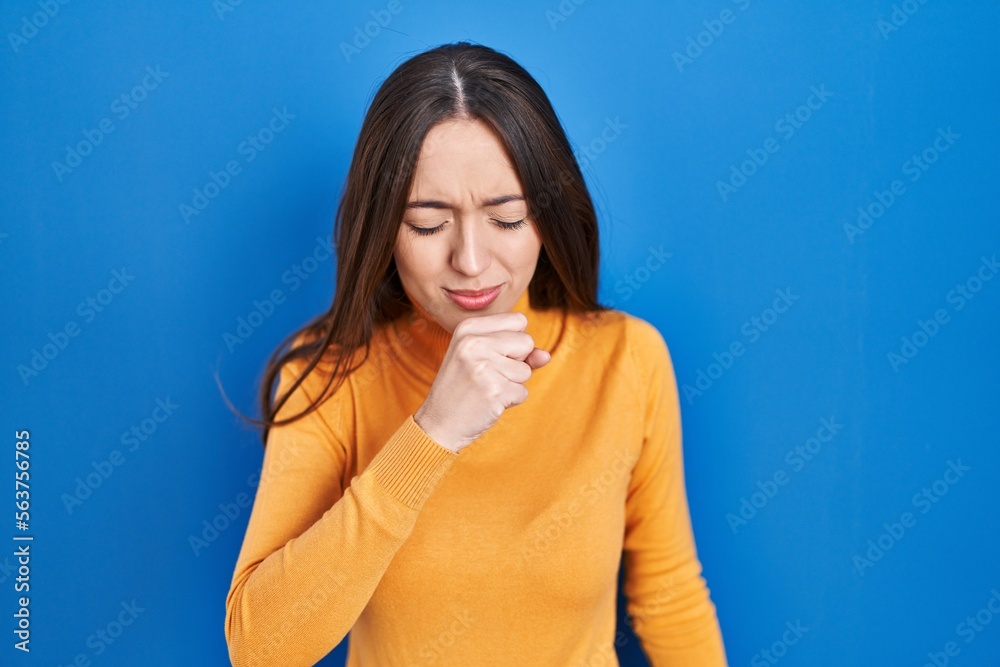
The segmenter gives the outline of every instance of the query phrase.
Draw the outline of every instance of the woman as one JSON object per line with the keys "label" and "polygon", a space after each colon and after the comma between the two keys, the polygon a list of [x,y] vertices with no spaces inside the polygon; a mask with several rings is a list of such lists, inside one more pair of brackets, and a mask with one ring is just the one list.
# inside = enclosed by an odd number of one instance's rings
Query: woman
{"label": "woman", "polygon": [[335,296],[330,310],[285,340],[270,360],[261,390],[265,448],[262,476],[226,603],[226,636],[233,665],[312,665],[350,633],[348,666],[445,665],[615,665],[617,573],[623,557],[628,611],[651,665],[726,665],[718,623],[695,549],[684,487],[678,391],[665,341],[651,323],[596,303],[599,252],[597,219],[582,175],[550,102],[535,80],[509,57],[464,41],[431,49],[401,64],[380,87],[364,120],[336,220],[338,258]]}

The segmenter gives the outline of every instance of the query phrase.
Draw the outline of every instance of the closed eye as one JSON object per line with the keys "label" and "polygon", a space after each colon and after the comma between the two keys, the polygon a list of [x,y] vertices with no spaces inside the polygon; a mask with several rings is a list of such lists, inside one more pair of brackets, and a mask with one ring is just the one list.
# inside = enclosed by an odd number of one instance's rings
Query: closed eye
{"label": "closed eye", "polygon": [[493,219],[501,228],[511,230],[520,228],[525,225],[525,219],[520,220],[512,222],[507,222],[499,220]]}
{"label": "closed eye", "polygon": [[[523,227],[526,223],[525,219],[512,222],[502,221],[503,220],[491,219],[501,228],[507,230],[515,230]],[[443,229],[444,224],[431,228],[426,228],[409,225],[413,233],[422,236],[429,236],[434,234]]]}

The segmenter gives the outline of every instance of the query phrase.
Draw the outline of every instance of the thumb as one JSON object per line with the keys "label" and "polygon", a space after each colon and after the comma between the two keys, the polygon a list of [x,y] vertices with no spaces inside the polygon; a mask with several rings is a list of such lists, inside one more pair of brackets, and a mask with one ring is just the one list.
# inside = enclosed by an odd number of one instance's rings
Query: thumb
{"label": "thumb", "polygon": [[539,348],[534,348],[530,354],[525,358],[525,362],[534,369],[539,368],[547,364],[551,361],[551,354],[548,352]]}

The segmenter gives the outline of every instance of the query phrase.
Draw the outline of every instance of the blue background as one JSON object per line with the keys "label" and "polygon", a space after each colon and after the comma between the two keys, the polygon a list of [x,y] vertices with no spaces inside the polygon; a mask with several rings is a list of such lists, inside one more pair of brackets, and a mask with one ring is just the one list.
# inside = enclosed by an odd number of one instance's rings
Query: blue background
{"label": "blue background", "polygon": [[[31,655],[13,650],[13,540],[0,551],[3,664],[70,664],[78,653],[104,665],[225,664],[224,603],[248,515],[246,508],[196,554],[189,540],[253,485],[263,454],[258,438],[226,410],[212,373],[240,408],[252,411],[264,360],[281,338],[329,305],[334,266],[326,259],[296,284],[284,277],[329,238],[336,206],[364,111],[379,83],[402,60],[430,46],[466,38],[506,52],[529,69],[549,95],[581,160],[599,212],[602,236],[601,298],[657,325],[671,348],[679,385],[701,388],[682,397],[688,491],[697,543],[732,664],[770,665],[765,649],[786,665],[923,665],[955,641],[948,665],[998,665],[1000,616],[973,632],[965,625],[1000,589],[998,486],[1000,280],[988,263],[999,252],[997,2],[735,2],[663,3],[555,2],[466,3],[388,2],[246,2],[222,12],[206,0],[196,3],[69,3],[48,18],[39,2],[6,2],[1,9],[0,262],[3,283],[1,540],[13,537],[14,430],[31,431]],[[133,600],[143,611],[102,654],[88,638]],[[232,159],[241,170],[189,221],[179,211]],[[287,297],[237,346],[223,340],[275,288]],[[65,498],[117,448],[123,458],[85,500],[67,507]],[[295,116],[252,159],[242,142],[269,124],[275,107]],[[55,165],[103,121],[113,130],[68,172]],[[866,230],[844,230],[896,180],[898,194]],[[79,328],[35,376],[20,371],[69,324]],[[793,453],[819,431],[822,418],[843,426],[804,460]],[[627,634],[618,647],[623,664],[643,665],[638,643]],[[121,435],[145,422],[148,434],[129,451]],[[341,49],[366,26],[375,35],[352,54]],[[906,511],[914,518],[897,539],[885,531]],[[718,187],[742,167],[750,175],[723,195]],[[162,424],[152,420],[158,400],[177,406]],[[793,296],[792,305],[773,314],[777,289]],[[809,629],[793,644],[785,643],[787,623]],[[343,664],[346,641],[323,664]],[[111,280],[115,270],[133,275],[124,288]],[[905,163],[927,151],[926,171]],[[969,469],[945,481],[950,461]],[[646,264],[660,246],[669,260]],[[371,11],[392,19],[377,27]]]}

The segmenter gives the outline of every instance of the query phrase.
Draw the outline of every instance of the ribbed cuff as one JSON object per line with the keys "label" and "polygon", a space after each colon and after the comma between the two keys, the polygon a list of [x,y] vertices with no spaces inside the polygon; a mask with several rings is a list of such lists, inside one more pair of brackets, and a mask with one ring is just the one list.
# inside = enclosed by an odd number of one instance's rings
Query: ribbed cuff
{"label": "ribbed cuff", "polygon": [[410,508],[418,509],[425,503],[431,492],[459,455],[437,443],[423,431],[410,414],[371,462],[368,468],[379,482],[395,497]]}

